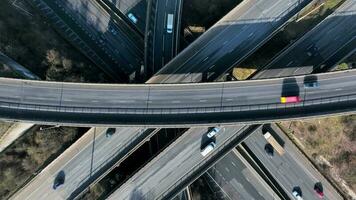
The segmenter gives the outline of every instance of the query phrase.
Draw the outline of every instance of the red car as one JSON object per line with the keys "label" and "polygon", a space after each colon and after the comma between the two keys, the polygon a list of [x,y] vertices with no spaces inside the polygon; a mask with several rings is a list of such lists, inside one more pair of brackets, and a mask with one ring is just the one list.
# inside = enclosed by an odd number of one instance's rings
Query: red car
{"label": "red car", "polygon": [[289,96],[285,97],[281,97],[280,99],[281,103],[296,103],[301,102],[301,100],[299,96]]}
{"label": "red car", "polygon": [[314,186],[314,190],[319,198],[323,198],[324,196],[323,190],[323,186],[322,186],[321,182],[317,182]]}

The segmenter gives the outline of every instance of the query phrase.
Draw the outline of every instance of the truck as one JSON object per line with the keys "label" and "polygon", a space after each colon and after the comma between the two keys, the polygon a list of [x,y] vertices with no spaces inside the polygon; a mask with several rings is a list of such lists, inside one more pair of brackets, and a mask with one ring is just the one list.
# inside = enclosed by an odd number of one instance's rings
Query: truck
{"label": "truck", "polygon": [[167,24],[166,25],[167,33],[172,33],[173,29],[173,14],[168,14],[167,17]]}
{"label": "truck", "polygon": [[284,148],[277,142],[270,132],[266,131],[268,132],[264,133],[264,137],[267,141],[268,143],[272,145],[272,147],[276,150],[279,155],[283,155],[285,152]]}
{"label": "truck", "polygon": [[280,102],[284,104],[287,103],[296,103],[301,102],[301,100],[299,96],[289,96],[283,97],[283,96],[280,98]]}

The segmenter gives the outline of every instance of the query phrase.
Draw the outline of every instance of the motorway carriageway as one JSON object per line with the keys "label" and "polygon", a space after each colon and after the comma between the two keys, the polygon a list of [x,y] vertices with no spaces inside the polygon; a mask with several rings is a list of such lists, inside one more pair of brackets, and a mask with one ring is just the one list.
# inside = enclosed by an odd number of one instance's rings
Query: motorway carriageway
{"label": "motorway carriageway", "polygon": [[[356,104],[356,70],[311,75],[319,82],[319,88],[304,89],[303,85],[305,76],[236,82],[231,82],[196,84],[153,84],[131,85],[92,84],[66,83],[23,80],[0,78],[0,118],[7,120],[14,120],[45,123],[79,125],[85,126],[102,124],[111,125],[131,125],[173,127],[179,126],[183,127],[204,124],[230,124],[238,122],[251,122],[268,121],[317,115],[332,114],[327,112],[354,112]],[[280,104],[280,95],[299,95],[303,101],[299,103],[287,104]]]}

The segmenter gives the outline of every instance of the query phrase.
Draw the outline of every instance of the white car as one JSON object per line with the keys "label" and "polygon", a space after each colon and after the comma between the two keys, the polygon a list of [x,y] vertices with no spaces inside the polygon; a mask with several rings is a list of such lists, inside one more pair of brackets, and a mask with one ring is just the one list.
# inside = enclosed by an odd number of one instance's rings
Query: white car
{"label": "white car", "polygon": [[303,199],[300,195],[298,191],[293,191],[292,193],[294,197],[298,200],[303,200]]}
{"label": "white car", "polygon": [[204,156],[205,156],[209,153],[214,149],[216,145],[215,142],[210,142],[205,148],[201,150],[201,154]]}
{"label": "white car", "polygon": [[132,13],[129,13],[128,16],[131,21],[136,24],[138,20]]}
{"label": "white car", "polygon": [[218,127],[213,128],[209,133],[208,131],[207,137],[211,138],[217,134],[220,130],[220,128]]}

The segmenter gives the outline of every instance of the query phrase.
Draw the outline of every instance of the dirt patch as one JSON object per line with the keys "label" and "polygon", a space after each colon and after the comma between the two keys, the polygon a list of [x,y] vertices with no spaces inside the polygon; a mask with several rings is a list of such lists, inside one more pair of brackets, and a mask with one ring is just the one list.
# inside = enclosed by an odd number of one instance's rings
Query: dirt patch
{"label": "dirt patch", "polygon": [[[21,9],[11,4],[14,1],[4,0],[0,2],[0,51],[16,61],[44,80],[68,81],[81,82],[106,82],[110,79],[99,69],[71,45],[58,34],[54,30],[38,12],[27,3],[21,0]],[[0,66],[0,76],[12,77],[14,76],[9,70]]]}
{"label": "dirt patch", "polygon": [[51,128],[43,130],[40,130],[40,126],[34,126],[23,136],[18,139],[10,146],[0,154],[0,195],[2,199],[8,199],[10,195],[20,188],[36,174],[41,169],[52,161],[81,136],[84,131],[78,128],[67,127]]}
{"label": "dirt patch", "polygon": [[318,119],[314,119],[301,121],[283,122],[280,124],[291,132],[291,136],[296,138],[301,143],[301,147],[306,154],[317,164],[320,169],[330,177],[334,179],[342,187],[342,180],[346,181],[347,185],[352,188],[353,191],[356,192],[356,115],[352,115],[348,116],[343,116]]}
{"label": "dirt patch", "polygon": [[13,123],[0,121],[0,139],[4,133],[5,134],[8,129],[13,125]]}

